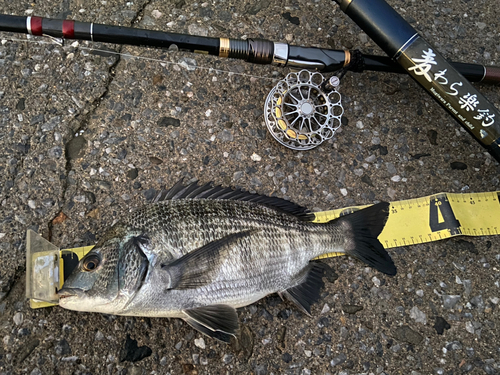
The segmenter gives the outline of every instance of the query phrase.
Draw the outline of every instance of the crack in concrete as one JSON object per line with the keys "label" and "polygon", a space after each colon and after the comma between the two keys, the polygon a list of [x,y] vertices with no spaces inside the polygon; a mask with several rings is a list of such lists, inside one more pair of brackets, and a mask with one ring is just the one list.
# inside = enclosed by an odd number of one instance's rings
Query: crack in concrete
{"label": "crack in concrete", "polygon": [[[116,56],[116,60],[108,69],[108,78],[104,87],[104,92],[90,104],[90,109],[82,117],[79,128],[73,132],[73,136],[66,143],[66,145],[74,139],[75,135],[86,130],[92,116],[97,110],[102,102],[109,92],[112,83],[115,77],[116,73],[115,69],[121,61],[121,54],[123,49],[123,45],[120,45],[117,50]],[[52,238],[53,222],[54,220],[63,210],[64,205],[66,201],[66,195],[69,183],[68,184],[69,175],[73,168],[72,161],[68,154],[66,148],[63,153],[66,160],[65,170],[66,172],[66,177],[63,182],[61,198],[59,206],[60,208],[55,216],[48,222],[48,236],[47,240],[50,242]],[[132,19],[130,23],[132,26],[140,21],[145,9],[153,0],[148,0],[141,6]]]}
{"label": "crack in concrete", "polygon": [[140,18],[141,16],[142,18],[145,8],[149,5],[150,5],[153,0],[147,0],[140,8],[134,17],[131,22],[131,25],[135,25],[134,24],[139,22]]}
{"label": "crack in concrete", "polygon": [[22,277],[25,273],[26,268],[25,264],[19,266],[14,270],[14,274],[9,278],[4,278],[5,274],[4,276],[3,274],[1,280],[4,280],[5,284],[1,286],[0,291],[0,303],[8,298],[14,286]]}
{"label": "crack in concrete", "polygon": [[[115,69],[121,60],[121,54],[122,47],[120,46],[117,51],[116,60],[108,69],[108,77],[104,88],[104,92],[90,104],[90,108],[82,117],[80,121],[80,126],[73,132],[73,136],[65,143],[66,147],[75,137],[75,135],[85,131],[89,124],[92,116],[98,109],[102,100],[106,97],[109,92],[110,87],[115,77]],[[64,155],[66,162],[65,167],[66,177],[62,183],[62,191],[60,204],[60,208],[54,217],[48,222],[48,241],[51,241],[52,237],[53,222],[56,217],[61,213],[66,201],[66,195],[69,184],[68,182],[70,173],[73,169],[72,161],[65,146]]]}

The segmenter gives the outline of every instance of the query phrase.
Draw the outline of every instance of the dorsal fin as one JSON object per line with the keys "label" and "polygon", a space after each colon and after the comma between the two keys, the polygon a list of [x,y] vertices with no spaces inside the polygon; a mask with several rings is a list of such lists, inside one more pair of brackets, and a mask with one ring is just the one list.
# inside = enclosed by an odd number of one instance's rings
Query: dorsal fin
{"label": "dorsal fin", "polygon": [[181,180],[168,190],[164,189],[154,198],[153,203],[169,200],[186,199],[205,199],[228,200],[235,200],[252,202],[273,207],[296,216],[305,221],[312,221],[315,216],[308,209],[281,198],[249,193],[240,189],[225,188],[220,186],[214,186],[210,183],[199,186],[196,181],[185,186]]}

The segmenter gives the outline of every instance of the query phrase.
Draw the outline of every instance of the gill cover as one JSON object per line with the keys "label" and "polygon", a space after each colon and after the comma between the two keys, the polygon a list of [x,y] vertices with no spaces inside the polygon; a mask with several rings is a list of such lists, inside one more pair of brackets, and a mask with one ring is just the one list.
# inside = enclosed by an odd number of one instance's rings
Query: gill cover
{"label": "gill cover", "polygon": [[141,235],[132,237],[124,244],[121,250],[116,271],[117,271],[118,289],[120,295],[131,297],[141,288],[147,274],[149,262],[141,248],[147,245],[149,241],[147,237]]}

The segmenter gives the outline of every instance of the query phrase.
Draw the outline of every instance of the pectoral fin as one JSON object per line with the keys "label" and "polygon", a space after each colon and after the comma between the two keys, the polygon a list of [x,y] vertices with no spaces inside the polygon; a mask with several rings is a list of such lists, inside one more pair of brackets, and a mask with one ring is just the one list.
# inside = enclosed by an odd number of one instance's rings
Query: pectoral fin
{"label": "pectoral fin", "polygon": [[184,319],[189,325],[201,332],[209,336],[224,342],[229,342],[231,336],[235,336],[238,330],[238,317],[236,311],[233,307],[226,305],[214,305],[201,307],[182,311],[187,315]]}
{"label": "pectoral fin", "polygon": [[240,240],[250,235],[253,231],[249,230],[229,235],[218,240],[209,243],[189,253],[169,264],[161,266],[163,270],[169,274],[170,278],[170,284],[168,289],[187,289],[196,288],[212,282],[219,269],[220,264],[225,258],[225,253],[235,245]]}
{"label": "pectoral fin", "polygon": [[296,285],[286,290],[278,293],[282,298],[285,297],[296,305],[301,311],[310,316],[310,306],[319,299],[320,291],[324,284],[322,280],[325,265],[321,263],[310,263],[296,279]]}

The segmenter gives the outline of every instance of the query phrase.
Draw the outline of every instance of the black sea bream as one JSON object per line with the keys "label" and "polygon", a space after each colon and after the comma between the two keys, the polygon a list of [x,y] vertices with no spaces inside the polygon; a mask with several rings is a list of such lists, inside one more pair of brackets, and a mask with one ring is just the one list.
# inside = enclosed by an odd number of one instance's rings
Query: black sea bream
{"label": "black sea bream", "polygon": [[388,203],[383,202],[323,224],[313,223],[314,214],[303,208],[285,200],[225,188],[178,183],[171,189],[162,193],[154,203],[137,210],[112,227],[99,242],[80,262],[60,291],[60,306],[73,310],[122,315],[156,317],[174,317],[184,319],[189,325],[210,336],[226,342],[239,330],[236,308],[248,305],[272,293],[277,293],[295,303],[303,311],[309,315],[311,304],[317,300],[322,283],[323,265],[309,260],[328,252],[344,252],[389,275],[397,274],[394,263],[377,238],[384,226],[388,216]]}

